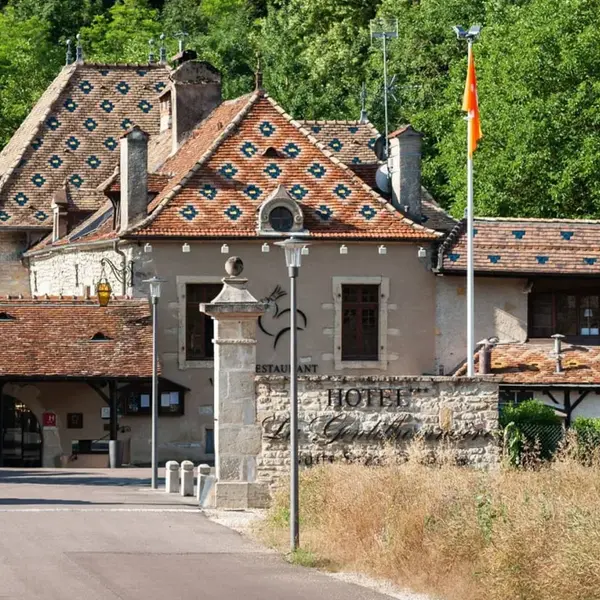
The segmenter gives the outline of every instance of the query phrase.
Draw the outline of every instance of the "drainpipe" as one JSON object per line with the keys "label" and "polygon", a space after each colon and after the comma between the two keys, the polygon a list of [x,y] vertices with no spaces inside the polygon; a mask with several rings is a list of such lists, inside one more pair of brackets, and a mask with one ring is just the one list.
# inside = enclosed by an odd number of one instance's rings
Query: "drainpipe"
{"label": "drainpipe", "polygon": [[566,337],[561,334],[555,334],[551,336],[554,340],[554,349],[551,354],[556,360],[556,364],[555,373],[559,374],[563,372],[561,359],[562,353],[562,340]]}

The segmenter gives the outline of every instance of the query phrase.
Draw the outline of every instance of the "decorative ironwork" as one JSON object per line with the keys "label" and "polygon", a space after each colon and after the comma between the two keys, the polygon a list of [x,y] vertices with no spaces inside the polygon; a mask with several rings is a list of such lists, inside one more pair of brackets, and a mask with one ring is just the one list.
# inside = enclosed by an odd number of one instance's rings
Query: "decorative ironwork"
{"label": "decorative ironwork", "polygon": [[100,260],[100,263],[104,272],[105,267],[108,267],[117,281],[123,286],[124,290],[133,285],[134,267],[134,261],[132,260],[127,261],[123,257],[123,264],[119,269],[110,259],[105,257]]}
{"label": "decorative ironwork", "polygon": [[[277,320],[290,312],[289,308],[281,310],[277,302],[280,299],[288,295],[278,284],[268,296],[260,301],[268,305],[267,314],[270,313],[274,320]],[[258,325],[261,331],[267,335],[274,338],[273,343],[273,348],[276,349],[280,340],[286,333],[290,331],[290,326],[282,327],[277,333],[272,333],[268,331],[263,320],[266,314],[259,317],[258,321]],[[307,319],[306,314],[298,308],[297,313],[304,325],[298,324],[297,331],[303,331],[307,326]]]}

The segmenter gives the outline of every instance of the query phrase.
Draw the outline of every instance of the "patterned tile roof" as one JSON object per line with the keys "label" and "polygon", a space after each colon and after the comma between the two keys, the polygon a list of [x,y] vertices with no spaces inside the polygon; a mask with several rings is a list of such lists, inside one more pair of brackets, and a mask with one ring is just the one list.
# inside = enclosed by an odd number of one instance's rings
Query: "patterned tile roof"
{"label": "patterned tile roof", "polygon": [[349,165],[378,162],[374,151],[375,140],[381,135],[371,122],[362,123],[358,121],[345,121],[301,120],[297,122],[320,142],[324,144],[341,162]]}
{"label": "patterned tile roof", "polygon": [[[459,223],[438,205],[426,189],[422,187],[422,195],[421,199],[422,205],[422,224],[438,231],[450,231]],[[357,175],[374,190],[378,190],[375,177],[376,172],[382,163],[374,163],[370,164],[361,164],[349,165],[353,172]]]}
{"label": "patterned tile roof", "polygon": [[175,155],[166,162],[160,171],[176,173],[170,183],[150,206],[151,215],[126,234],[134,236],[219,237],[257,237],[257,211],[261,204],[280,185],[284,186],[303,210],[305,226],[313,237],[391,239],[436,239],[439,234],[404,217],[338,159],[334,152],[318,141],[287,114],[271,99],[261,92],[222,105],[209,116]]}
{"label": "patterned tile roof", "polygon": [[[4,377],[149,377],[152,373],[152,333],[147,300],[113,300],[108,307],[102,308],[93,300],[74,299],[70,300],[53,298],[46,300],[0,300],[0,335],[6,341],[0,354],[0,379]],[[103,334],[107,339],[103,341],[91,341],[96,334]]]}
{"label": "patterned tile roof", "polygon": [[[474,258],[475,270],[480,273],[493,272],[532,274],[567,274],[596,275],[600,273],[600,221],[479,218],[474,221]],[[439,266],[443,272],[464,272],[466,268],[466,228],[463,220],[448,237],[440,248]]]}
{"label": "patterned tile roof", "polygon": [[158,134],[160,125],[158,96],[168,81],[169,69],[161,65],[104,65],[88,63],[71,65],[64,68],[46,91],[10,141],[0,154],[0,227],[50,228],[52,223],[50,206],[53,193],[66,182],[72,192],[72,197],[85,199],[86,210],[95,210],[101,201],[90,192],[105,180],[118,164],[118,140],[131,124],[137,124],[150,134]]}
{"label": "patterned tile roof", "polygon": [[[600,384],[600,346],[562,345],[562,373],[556,373],[556,359],[551,354],[553,347],[553,341],[549,340],[544,342],[500,344],[492,348],[491,363],[491,374],[500,376],[503,383],[526,384],[536,385],[541,384],[551,384],[555,385],[566,384]],[[467,370],[464,365],[456,372],[457,376],[464,376]],[[474,362],[478,365],[478,357],[476,353]]]}

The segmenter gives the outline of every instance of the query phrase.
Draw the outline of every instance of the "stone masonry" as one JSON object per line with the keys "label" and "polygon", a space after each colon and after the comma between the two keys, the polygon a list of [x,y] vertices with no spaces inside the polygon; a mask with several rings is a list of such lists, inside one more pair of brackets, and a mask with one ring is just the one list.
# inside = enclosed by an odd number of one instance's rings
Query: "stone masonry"
{"label": "stone masonry", "polygon": [[[391,454],[402,454],[414,438],[421,438],[430,449],[447,442],[459,463],[480,467],[490,466],[498,461],[498,384],[488,379],[455,379],[448,377],[374,377],[300,376],[299,383],[300,463],[309,466],[325,462],[359,462],[363,464],[377,464]],[[262,454],[257,463],[257,480],[272,484],[289,473],[289,379],[279,376],[256,377],[257,418],[262,427]]]}

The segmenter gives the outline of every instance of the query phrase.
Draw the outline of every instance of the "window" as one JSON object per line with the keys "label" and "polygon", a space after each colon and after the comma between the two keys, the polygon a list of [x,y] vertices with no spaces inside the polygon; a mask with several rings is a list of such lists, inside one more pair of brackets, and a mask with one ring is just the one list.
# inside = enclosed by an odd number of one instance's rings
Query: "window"
{"label": "window", "polygon": [[202,283],[186,284],[186,314],[185,321],[186,355],[186,361],[209,360],[214,359],[213,336],[213,322],[212,318],[200,312],[198,304],[211,302],[219,293],[222,288],[222,284]]}
{"label": "window", "polygon": [[285,207],[280,206],[274,208],[269,214],[269,223],[274,231],[283,232],[287,232],[292,229],[294,222],[293,216],[291,211]]}
{"label": "window", "polygon": [[206,429],[205,432],[206,432],[205,449],[205,454],[213,454],[215,453],[214,444],[214,430],[212,429]]}
{"label": "window", "polygon": [[377,361],[379,357],[379,285],[342,285],[342,361]]}
{"label": "window", "polygon": [[600,339],[600,294],[590,291],[579,292],[562,291],[531,293],[530,300],[529,336],[533,338],[546,338],[557,333],[573,338],[585,338],[596,337]]}

